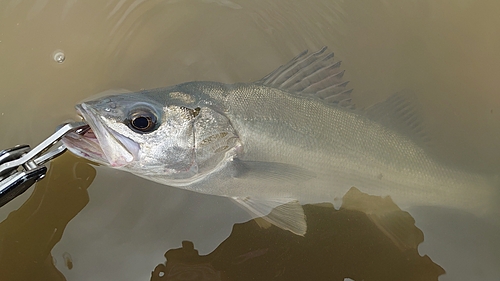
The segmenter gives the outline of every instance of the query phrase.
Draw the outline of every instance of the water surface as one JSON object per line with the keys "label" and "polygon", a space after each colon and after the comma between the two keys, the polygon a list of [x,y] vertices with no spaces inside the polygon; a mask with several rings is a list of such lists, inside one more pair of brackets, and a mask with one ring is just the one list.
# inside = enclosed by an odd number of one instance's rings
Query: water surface
{"label": "water surface", "polygon": [[[283,1],[211,0],[127,1],[29,1],[18,0],[0,2],[0,126],[3,130],[0,146],[6,148],[19,143],[37,144],[63,121],[76,118],[73,105],[105,90],[116,89],[134,90],[161,87],[192,80],[209,80],[225,82],[249,82],[257,80],[305,49],[315,50],[327,45],[343,63],[357,107],[363,108],[404,89],[410,89],[418,95],[427,125],[440,157],[471,169],[496,173],[500,164],[500,97],[498,90],[500,37],[497,1],[350,1]],[[49,176],[37,185],[32,195],[26,194],[0,209],[0,251],[2,275],[12,280],[27,280],[26,273],[44,280],[148,280],[157,265],[165,263],[165,252],[184,246],[190,254],[196,249],[201,256],[221,252],[228,243],[257,243],[259,238],[233,239],[233,224],[247,222],[251,218],[227,199],[197,194],[155,184],[131,175],[101,167],[93,168],[87,163],[69,154],[53,163]],[[500,231],[497,224],[482,220],[461,211],[422,207],[410,210],[404,237],[416,229],[422,232],[423,240],[413,240],[411,255],[417,262],[425,259],[426,280],[497,280],[500,275]],[[244,266],[267,265],[273,268],[311,268],[311,280],[332,277],[359,280],[401,280],[411,271],[391,271],[391,264],[401,270],[404,266],[394,261],[406,252],[386,234],[382,235],[376,228],[357,239],[339,240],[328,226],[332,217],[321,215],[325,232],[323,248],[335,250],[339,242],[352,246],[348,258],[335,260],[331,252],[301,248],[297,239],[277,250],[265,245],[227,255],[216,264],[201,260],[202,264],[212,266],[209,277],[215,280],[223,272],[239,272],[242,281],[246,271],[223,264],[236,257]],[[316,258],[323,255],[330,257],[328,267],[344,268],[348,265],[359,272],[367,261],[375,262],[370,275],[354,275],[340,271],[321,271]],[[367,221],[358,225],[339,225],[347,236],[373,226]],[[381,256],[367,255],[373,244],[381,245]],[[260,232],[271,240],[287,234]],[[53,58],[56,53],[64,53],[64,61],[59,62]],[[284,261],[269,251],[292,257]],[[193,253],[189,265],[199,262]],[[288,276],[278,271],[276,279]]]}

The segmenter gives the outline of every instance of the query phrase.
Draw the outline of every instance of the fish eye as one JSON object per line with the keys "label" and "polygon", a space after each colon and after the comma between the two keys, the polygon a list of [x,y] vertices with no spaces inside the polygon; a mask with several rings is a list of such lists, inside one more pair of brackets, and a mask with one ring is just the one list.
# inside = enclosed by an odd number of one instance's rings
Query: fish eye
{"label": "fish eye", "polygon": [[157,128],[156,123],[157,123],[157,119],[155,115],[153,113],[144,111],[140,111],[132,114],[128,119],[128,124],[131,129],[137,132],[142,133],[148,133],[153,131]]}

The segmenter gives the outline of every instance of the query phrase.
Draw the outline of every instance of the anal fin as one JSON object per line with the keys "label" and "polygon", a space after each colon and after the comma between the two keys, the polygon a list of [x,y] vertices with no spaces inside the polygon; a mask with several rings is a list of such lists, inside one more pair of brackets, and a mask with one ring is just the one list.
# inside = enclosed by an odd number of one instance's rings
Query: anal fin
{"label": "anal fin", "polygon": [[388,197],[382,197],[370,195],[362,192],[353,186],[343,197],[343,203],[341,209],[353,210],[365,213],[372,223],[393,242],[396,247],[403,251],[410,249],[416,249],[423,240],[423,234],[415,225],[415,221],[408,212],[403,211]]}

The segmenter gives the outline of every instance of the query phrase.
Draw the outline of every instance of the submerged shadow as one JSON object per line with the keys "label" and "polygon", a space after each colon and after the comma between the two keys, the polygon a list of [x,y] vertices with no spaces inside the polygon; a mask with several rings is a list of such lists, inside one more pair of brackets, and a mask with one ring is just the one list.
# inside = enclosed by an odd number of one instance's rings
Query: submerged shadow
{"label": "submerged shadow", "polygon": [[[245,223],[234,225],[231,235],[208,255],[200,256],[192,242],[184,241],[181,248],[168,250],[165,254],[166,262],[156,266],[151,275],[151,280],[219,280],[223,281],[238,280],[345,280],[349,278],[355,280],[416,280],[437,280],[445,271],[427,256],[419,256],[417,249],[419,244],[423,242],[423,234],[415,225],[414,219],[406,212],[401,211],[390,199],[367,195],[354,188],[347,193],[339,210],[328,204],[303,206],[307,221],[308,230],[304,238],[266,223],[264,219],[258,218]],[[46,178],[38,183],[29,199],[17,210],[11,213],[0,225],[0,280],[67,280],[55,267],[51,250],[60,239],[67,224],[89,201],[87,189],[95,177],[96,171],[83,160],[65,154],[52,163]],[[67,267],[72,268],[70,256],[65,261]]]}
{"label": "submerged shadow", "polygon": [[[54,246],[61,238],[64,230],[69,221],[85,207],[89,201],[87,190],[96,175],[95,169],[86,163],[88,162],[65,154],[52,163],[44,180],[40,181],[29,198],[18,210],[11,212],[7,218],[0,223],[0,280],[67,280],[55,267],[51,251]],[[65,260],[67,267],[71,267],[71,258]]]}
{"label": "submerged shadow", "polygon": [[308,231],[304,237],[296,235],[273,226],[262,228],[262,218],[234,225],[231,235],[211,253],[204,256],[199,255],[192,242],[184,241],[181,248],[168,250],[165,254],[166,262],[156,266],[151,276],[151,281],[170,280],[219,280],[223,281],[236,280],[346,280],[398,280],[437,280],[445,271],[427,256],[420,256],[417,250],[418,245],[423,241],[423,234],[415,225],[412,217],[406,212],[401,211],[390,199],[367,195],[353,188],[344,197],[342,206],[338,211],[330,205],[303,205],[307,219]]}

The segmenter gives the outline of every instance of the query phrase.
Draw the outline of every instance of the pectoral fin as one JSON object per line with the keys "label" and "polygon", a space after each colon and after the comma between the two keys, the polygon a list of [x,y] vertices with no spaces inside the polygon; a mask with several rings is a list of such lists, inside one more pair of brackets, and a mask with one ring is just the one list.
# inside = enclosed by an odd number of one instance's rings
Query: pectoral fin
{"label": "pectoral fin", "polygon": [[282,229],[290,231],[295,234],[302,236],[304,236],[307,230],[306,218],[302,207],[297,200],[289,198],[273,198],[259,199],[247,197],[232,197],[237,203],[252,214],[256,215],[268,222]]}
{"label": "pectoral fin", "polygon": [[250,179],[255,178],[261,180],[270,180],[277,183],[284,184],[293,184],[295,185],[316,177],[315,173],[300,167],[288,164],[273,162],[245,161],[234,159],[233,162],[235,170],[234,177],[241,179]]}

